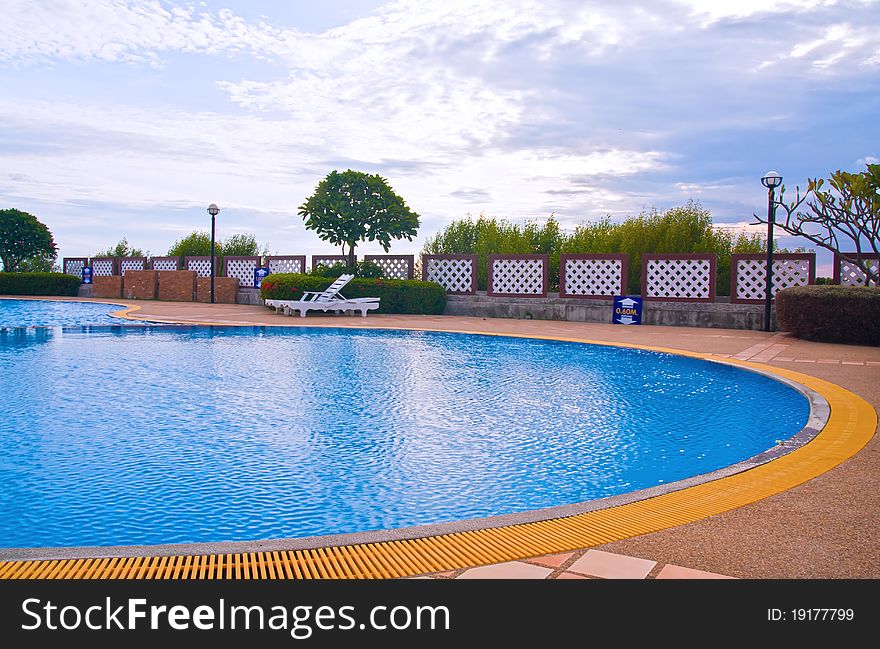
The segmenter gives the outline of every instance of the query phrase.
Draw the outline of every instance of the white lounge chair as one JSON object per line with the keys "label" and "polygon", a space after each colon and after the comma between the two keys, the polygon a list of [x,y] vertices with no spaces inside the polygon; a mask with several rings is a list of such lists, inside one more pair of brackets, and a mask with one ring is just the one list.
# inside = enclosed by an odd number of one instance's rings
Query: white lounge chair
{"label": "white lounge chair", "polygon": [[300,300],[265,300],[266,305],[275,308],[277,313],[291,315],[297,311],[304,318],[308,310],[315,310],[341,312],[360,311],[362,317],[366,317],[367,311],[379,308],[380,298],[369,297],[346,299],[339,291],[355,276],[351,275],[342,275],[326,289],[320,292],[309,291],[304,293]]}

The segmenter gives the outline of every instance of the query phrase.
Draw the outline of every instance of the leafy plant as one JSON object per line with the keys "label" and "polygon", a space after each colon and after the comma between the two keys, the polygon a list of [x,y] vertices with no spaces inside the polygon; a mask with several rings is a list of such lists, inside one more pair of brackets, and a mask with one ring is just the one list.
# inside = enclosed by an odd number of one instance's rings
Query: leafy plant
{"label": "leafy plant", "polygon": [[130,245],[125,237],[124,237],[113,246],[103,251],[95,253],[92,257],[150,257],[149,251],[145,252],[139,248],[135,248]]}
{"label": "leafy plant", "polygon": [[384,278],[384,272],[380,266],[374,262],[370,261],[358,261],[354,268],[347,266],[341,262],[330,266],[320,264],[311,271],[310,274],[322,277],[329,277],[336,278],[343,274],[353,274],[357,277],[366,278]]}
{"label": "leafy plant", "polygon": [[57,256],[57,249],[51,233],[46,225],[42,223],[32,214],[14,208],[0,210],[0,261],[5,272],[14,272],[20,269],[20,265],[26,260],[31,260],[31,267],[42,262],[53,263]]}
{"label": "leafy plant", "polygon": [[479,254],[478,288],[485,291],[487,284],[487,264],[489,254],[542,253],[549,255],[550,291],[558,290],[559,282],[558,272],[560,253],[625,253],[629,255],[629,292],[636,294],[641,292],[641,256],[645,253],[676,253],[713,252],[717,254],[716,294],[725,295],[729,292],[730,255],[734,252],[761,252],[766,248],[759,234],[734,236],[731,231],[713,227],[710,212],[691,200],[685,205],[662,212],[653,209],[615,224],[609,217],[579,225],[570,233],[563,233],[553,215],[542,225],[532,220],[521,226],[481,215],[476,221],[470,218],[455,221],[425,243],[422,252],[426,254]]}
{"label": "leafy plant", "polygon": [[790,332],[797,337],[826,342],[837,342],[875,345],[880,345],[880,287],[854,287],[826,285],[787,288],[778,292],[775,299],[778,328]]}
{"label": "leafy plant", "polygon": [[261,250],[254,234],[234,234],[223,240],[221,247],[223,256],[262,256],[269,255],[269,248],[266,244]]}
{"label": "leafy plant", "polygon": [[61,273],[37,272],[0,272],[0,294],[9,295],[19,295],[76,296],[81,283],[81,278]]}
{"label": "leafy plant", "polygon": [[[837,170],[828,178],[828,188],[824,190],[825,180],[816,178],[809,179],[806,193],[802,196],[798,186],[796,199],[787,205],[783,200],[785,187],[781,187],[778,205],[784,210],[784,219],[776,221],[776,226],[792,235],[802,237],[819,246],[836,253],[843,259],[857,266],[865,274],[868,284],[880,285],[880,272],[873,270],[867,253],[875,256],[880,254],[880,164],[869,164],[863,173],[853,173]],[[767,219],[754,215],[759,222],[767,224]],[[802,205],[807,210],[801,211]]]}
{"label": "leafy plant", "polygon": [[[175,256],[179,257],[188,256],[209,256],[211,251],[211,238],[209,233],[199,231],[195,231],[175,242],[169,249],[168,256]],[[221,253],[221,248],[219,242],[215,242],[215,254],[219,256]]]}
{"label": "leafy plant", "polygon": [[299,213],[304,219],[306,229],[315,230],[321,239],[342,247],[342,254],[348,257],[347,267],[355,267],[355,250],[357,243],[364,241],[378,241],[385,251],[389,251],[392,239],[406,239],[411,241],[416,234],[419,223],[419,215],[409,209],[403,199],[392,190],[385,179],[378,175],[348,170],[344,172],[333,171],[318,184],[313,195],[299,207]]}
{"label": "leafy plant", "polygon": [[558,275],[559,257],[565,238],[552,214],[543,225],[535,221],[530,221],[520,226],[503,219],[490,218],[481,214],[475,221],[469,216],[465,219],[455,221],[435,236],[427,239],[422,250],[422,254],[477,254],[479,259],[478,264],[478,288],[486,291],[488,258],[492,254],[514,254],[537,253],[549,255],[550,283],[551,290],[558,290]]}

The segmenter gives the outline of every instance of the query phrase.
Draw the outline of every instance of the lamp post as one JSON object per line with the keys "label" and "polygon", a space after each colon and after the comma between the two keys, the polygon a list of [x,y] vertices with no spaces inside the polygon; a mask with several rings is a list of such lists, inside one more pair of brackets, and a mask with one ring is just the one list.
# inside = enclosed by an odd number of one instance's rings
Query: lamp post
{"label": "lamp post", "polygon": [[211,260],[210,258],[211,270],[210,302],[215,304],[215,217],[220,211],[219,207],[213,203],[208,206],[207,210],[211,217]]}
{"label": "lamp post", "polygon": [[776,203],[775,198],[775,189],[781,185],[783,179],[781,175],[775,171],[768,171],[761,179],[761,183],[768,188],[768,216],[767,220],[768,226],[765,295],[764,331],[771,332],[771,308],[773,297],[772,293],[773,271],[773,231],[775,220]]}

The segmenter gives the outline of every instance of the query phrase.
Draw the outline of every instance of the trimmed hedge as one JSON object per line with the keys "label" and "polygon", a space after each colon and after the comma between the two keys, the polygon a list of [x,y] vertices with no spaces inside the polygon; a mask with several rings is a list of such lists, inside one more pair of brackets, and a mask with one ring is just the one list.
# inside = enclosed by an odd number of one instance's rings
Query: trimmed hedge
{"label": "trimmed hedge", "polygon": [[5,272],[0,272],[0,294],[9,295],[36,296],[40,295],[49,296],[77,296],[79,287],[82,279],[76,276],[59,273],[39,272],[30,273]]}
{"label": "trimmed hedge", "polygon": [[315,276],[337,278],[343,274],[352,274],[359,278],[385,278],[383,268],[374,262],[365,260],[356,262],[355,268],[347,266],[342,263],[337,263],[332,266],[323,265],[319,265],[308,274]]}
{"label": "trimmed hedge", "polygon": [[776,312],[778,328],[790,332],[797,337],[817,341],[880,345],[880,287],[850,287],[825,285],[786,288],[776,295]]}
{"label": "trimmed hedge", "polygon": [[[380,297],[380,308],[374,312],[390,314],[424,314],[431,315],[442,314],[446,303],[446,292],[438,283],[410,280],[368,279],[355,278],[343,287],[342,292],[346,298],[369,297]],[[300,274],[273,274],[263,279],[260,296],[264,299],[297,300],[301,298],[304,291],[323,291],[334,281],[333,279]]]}

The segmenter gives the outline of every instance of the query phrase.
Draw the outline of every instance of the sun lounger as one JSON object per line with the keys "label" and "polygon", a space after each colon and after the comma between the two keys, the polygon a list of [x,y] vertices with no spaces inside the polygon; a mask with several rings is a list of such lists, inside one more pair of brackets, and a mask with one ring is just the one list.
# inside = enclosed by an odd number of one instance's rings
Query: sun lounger
{"label": "sun lounger", "polygon": [[276,312],[291,315],[298,311],[303,318],[309,310],[315,310],[341,312],[360,311],[362,317],[366,317],[367,311],[379,308],[380,297],[369,297],[346,299],[339,291],[355,276],[351,275],[342,275],[326,289],[320,292],[309,291],[304,293],[300,300],[266,300],[265,304],[276,309]]}

